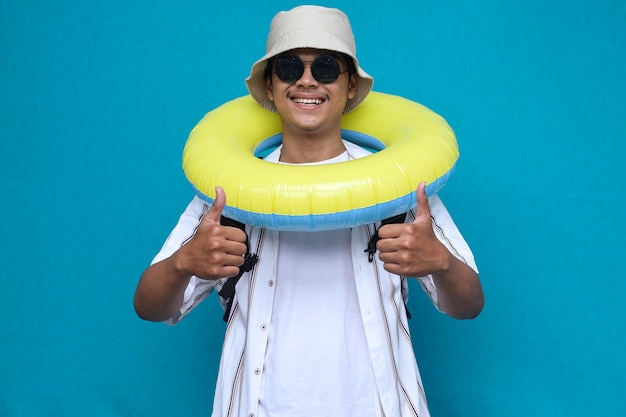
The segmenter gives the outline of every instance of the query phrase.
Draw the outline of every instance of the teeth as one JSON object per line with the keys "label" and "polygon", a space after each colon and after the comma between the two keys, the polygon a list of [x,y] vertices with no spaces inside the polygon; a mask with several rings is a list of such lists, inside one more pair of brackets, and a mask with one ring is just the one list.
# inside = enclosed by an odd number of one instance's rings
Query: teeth
{"label": "teeth", "polygon": [[323,99],[310,99],[298,98],[294,98],[293,101],[298,104],[309,106],[311,106],[318,105],[323,103]]}

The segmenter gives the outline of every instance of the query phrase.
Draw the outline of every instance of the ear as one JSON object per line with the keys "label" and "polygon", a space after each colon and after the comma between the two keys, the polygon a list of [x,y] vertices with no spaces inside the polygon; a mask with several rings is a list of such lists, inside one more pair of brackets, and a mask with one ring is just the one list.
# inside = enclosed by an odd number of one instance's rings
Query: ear
{"label": "ear", "polygon": [[356,96],[357,90],[357,76],[356,74],[352,74],[349,79],[348,90],[348,99],[352,99]]}
{"label": "ear", "polygon": [[266,95],[269,100],[273,102],[274,101],[273,94],[272,85],[271,76],[265,79],[265,89]]}

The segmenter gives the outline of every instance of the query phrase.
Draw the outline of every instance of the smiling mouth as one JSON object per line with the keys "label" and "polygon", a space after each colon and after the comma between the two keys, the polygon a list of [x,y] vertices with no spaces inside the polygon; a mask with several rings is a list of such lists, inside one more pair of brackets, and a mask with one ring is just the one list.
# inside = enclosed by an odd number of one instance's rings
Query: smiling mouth
{"label": "smiling mouth", "polygon": [[322,99],[313,99],[297,98],[293,98],[292,101],[297,104],[305,106],[314,106],[322,104],[325,101]]}

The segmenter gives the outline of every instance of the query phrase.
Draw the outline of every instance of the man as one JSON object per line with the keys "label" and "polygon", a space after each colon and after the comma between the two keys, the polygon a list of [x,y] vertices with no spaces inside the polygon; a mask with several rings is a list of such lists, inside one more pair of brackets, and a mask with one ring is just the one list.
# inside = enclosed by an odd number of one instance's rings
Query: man
{"label": "man", "polygon": [[[239,280],[226,332],[214,403],[214,416],[428,416],[426,401],[410,340],[403,299],[407,285],[405,277],[416,277],[438,308],[454,318],[474,318],[483,308],[483,295],[472,254],[437,195],[427,198],[423,182],[417,189],[418,208],[408,213],[406,223],[384,225],[378,230],[378,256],[371,261],[364,252],[378,225],[319,232],[281,232],[248,226],[246,230],[220,225],[220,218],[227,196],[219,186],[215,203],[210,207],[196,197],[184,212],[160,253],[141,277],[135,296],[135,308],[141,318],[175,324],[215,289],[219,291],[229,277],[237,275],[249,242],[251,252],[260,256],[257,264]],[[251,95],[264,107],[281,115],[283,144],[265,159],[271,163],[314,164],[345,161],[366,156],[369,152],[341,139],[341,115],[357,107],[371,89],[372,79],[359,65],[349,20],[341,11],[314,6],[302,6],[276,15],[272,22],[265,56],[255,63],[246,82]]]}

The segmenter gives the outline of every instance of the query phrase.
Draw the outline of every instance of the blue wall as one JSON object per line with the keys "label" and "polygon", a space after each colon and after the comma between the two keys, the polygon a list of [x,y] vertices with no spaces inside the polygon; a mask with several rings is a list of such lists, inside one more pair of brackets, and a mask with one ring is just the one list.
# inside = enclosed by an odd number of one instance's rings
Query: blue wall
{"label": "blue wall", "polygon": [[[180,168],[180,155],[188,132],[205,112],[232,98],[246,93],[243,82],[252,62],[262,54],[269,21],[277,10],[293,7],[296,2],[123,0],[93,1],[0,0],[0,316],[0,416],[207,416],[210,410],[223,328],[218,304],[213,297],[176,328],[139,321],[131,307],[135,284],[192,195]],[[458,322],[436,313],[416,285],[411,300],[413,337],[434,417],[625,415],[624,302],[626,287],[624,260],[626,199],[624,193],[626,118],[626,3],[621,0],[431,1],[386,1],[364,7],[364,3],[347,0],[330,4],[344,9],[352,19],[363,67],[376,78],[375,89],[410,97],[444,115],[457,132],[462,154],[456,173],[441,195],[476,253],[487,299],[484,313],[473,322]]]}

